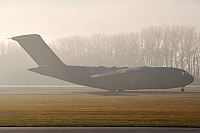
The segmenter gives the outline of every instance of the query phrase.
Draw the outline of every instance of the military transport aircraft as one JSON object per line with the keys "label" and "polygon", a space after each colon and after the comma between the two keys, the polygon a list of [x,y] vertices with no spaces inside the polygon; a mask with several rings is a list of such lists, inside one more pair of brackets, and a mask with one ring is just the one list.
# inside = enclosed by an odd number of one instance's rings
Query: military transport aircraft
{"label": "military transport aircraft", "polygon": [[10,38],[18,42],[21,46],[37,64],[39,67],[27,69],[30,71],[43,75],[55,78],[80,85],[98,88],[108,90],[111,92],[124,92],[124,90],[147,89],[164,89],[181,87],[181,92],[183,92],[185,86],[193,82],[194,78],[186,71],[181,69],[168,67],[149,67],[145,66],[141,67],[124,67],[120,68],[116,67],[109,67],[111,68],[101,66],[97,67],[77,66],[65,65],[43,40],[40,35],[36,34],[31,34],[27,35],[23,35]]}

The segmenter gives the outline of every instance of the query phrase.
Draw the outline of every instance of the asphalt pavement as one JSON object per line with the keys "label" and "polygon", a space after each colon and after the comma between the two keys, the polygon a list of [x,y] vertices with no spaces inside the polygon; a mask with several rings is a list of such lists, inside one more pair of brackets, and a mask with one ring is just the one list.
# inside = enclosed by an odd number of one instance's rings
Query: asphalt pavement
{"label": "asphalt pavement", "polygon": [[200,128],[185,128],[167,127],[0,127],[0,132],[3,133],[200,133]]}
{"label": "asphalt pavement", "polygon": [[[104,94],[108,95],[110,94],[108,91],[99,89],[95,89],[91,88],[89,89],[82,87],[62,87],[0,87],[0,95],[11,94],[48,94],[46,95],[55,94],[82,94],[80,93],[95,94],[104,95]],[[166,93],[182,93],[177,89],[165,89],[157,90],[154,89],[150,90],[140,90],[126,91],[122,93],[114,93],[117,94],[136,94],[141,93],[145,94],[146,93],[151,94],[151,93],[155,94]],[[184,93],[187,94],[200,94],[200,90],[194,89],[195,90],[186,89]]]}

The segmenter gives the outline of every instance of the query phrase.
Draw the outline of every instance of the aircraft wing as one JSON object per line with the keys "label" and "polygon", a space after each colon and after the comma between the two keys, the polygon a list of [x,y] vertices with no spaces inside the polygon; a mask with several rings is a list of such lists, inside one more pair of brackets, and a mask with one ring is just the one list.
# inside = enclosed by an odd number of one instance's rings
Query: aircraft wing
{"label": "aircraft wing", "polygon": [[108,72],[100,74],[91,75],[90,77],[93,78],[98,78],[110,76],[121,74],[135,71],[141,70],[142,67],[138,67],[134,68],[133,67],[129,68],[124,68],[113,71]]}

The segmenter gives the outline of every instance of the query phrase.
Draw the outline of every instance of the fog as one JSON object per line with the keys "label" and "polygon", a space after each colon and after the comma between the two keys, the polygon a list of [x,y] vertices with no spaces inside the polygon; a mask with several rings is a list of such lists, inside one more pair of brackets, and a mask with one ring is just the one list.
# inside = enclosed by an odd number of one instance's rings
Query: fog
{"label": "fog", "polygon": [[197,0],[129,0],[75,0],[72,1],[68,0],[61,0],[57,1],[51,0],[33,0],[35,1],[27,0],[5,0],[7,1],[1,0],[0,3],[0,21],[1,19],[0,28],[0,40],[14,36],[23,34],[32,33],[38,33],[42,35],[48,41],[52,40],[59,37],[64,37],[74,35],[91,35],[94,33],[100,33],[113,34],[125,32],[130,32],[137,31],[143,28],[151,26],[166,25],[190,25],[200,27],[200,19],[199,15],[200,9],[200,2]]}
{"label": "fog", "polygon": [[[123,33],[110,35],[106,34],[94,34],[91,36],[73,36],[55,39],[48,44],[63,62],[68,65],[83,66],[87,66],[128,67],[150,66],[159,67],[172,67],[184,69],[194,76],[195,80],[193,84],[198,85],[200,84],[200,55],[199,53],[200,49],[199,45],[200,43],[200,33],[196,27],[188,26],[169,26],[157,26],[144,28],[137,32]],[[1,75],[1,85],[9,84],[38,85],[44,84],[47,85],[66,85],[65,83],[41,76],[35,74],[27,71],[28,68],[36,67],[37,65],[21,47],[15,41],[11,41],[8,43],[0,43],[0,61],[2,62],[0,71]],[[54,62],[52,57],[51,59],[48,54],[49,58],[45,58],[41,63],[43,63],[47,61]],[[35,55],[39,55],[41,60],[47,52],[40,53],[40,52]]]}
{"label": "fog", "polygon": [[[62,39],[68,43],[69,39],[77,41],[74,37],[78,37],[91,43],[87,46],[94,49],[100,48],[99,45],[95,45],[93,39],[104,36],[104,40],[108,39],[111,43],[107,46],[111,46],[115,48],[123,46],[118,40],[125,35],[133,36],[142,35],[142,33],[145,29],[150,30],[149,28],[153,26],[156,30],[160,27],[174,26],[183,27],[181,29],[185,26],[189,28],[190,26],[194,29],[192,33],[199,36],[199,32],[200,24],[200,19],[199,15],[200,9],[200,1],[196,0],[114,0],[103,0],[99,1],[95,0],[61,0],[57,1],[53,0],[37,0],[33,1],[29,0],[6,0],[8,1],[0,0],[0,31],[1,53],[0,57],[1,67],[1,85],[12,84],[26,85],[35,84],[49,84],[50,82],[54,85],[67,85],[63,82],[34,74],[26,70],[29,68],[38,66],[33,61],[23,50],[18,44],[10,40],[6,39],[15,36],[24,34],[35,33],[40,34],[43,38],[55,51],[64,62],[68,64],[83,65],[88,65],[93,66],[97,65],[114,66],[138,66],[142,65],[155,66],[168,66],[172,65],[184,69],[190,69],[187,63],[181,65],[181,63],[172,62],[166,65],[165,61],[148,63],[137,61],[141,57],[141,53],[136,55],[130,54],[127,59],[125,55],[118,63],[114,62],[119,58],[108,58],[102,61],[100,55],[98,55],[98,59],[90,58],[92,60],[83,60],[84,56],[80,55],[75,58],[66,58],[68,53],[65,51],[60,51],[64,45],[60,46]],[[199,78],[199,73],[195,71],[199,66],[195,65],[200,60],[196,60],[196,54],[194,64],[190,65],[195,69],[189,70]],[[86,46],[86,44],[78,42],[75,47],[79,45]],[[112,40],[116,34],[116,40]],[[126,58],[128,62],[123,62],[125,58]],[[74,50],[69,53],[73,55]],[[196,47],[198,42],[193,45]],[[181,55],[176,57],[180,59]],[[185,56],[182,62],[186,60]],[[98,42],[97,43],[102,44],[102,42]],[[99,41],[103,41],[100,38]],[[195,38],[194,40],[199,40]]]}

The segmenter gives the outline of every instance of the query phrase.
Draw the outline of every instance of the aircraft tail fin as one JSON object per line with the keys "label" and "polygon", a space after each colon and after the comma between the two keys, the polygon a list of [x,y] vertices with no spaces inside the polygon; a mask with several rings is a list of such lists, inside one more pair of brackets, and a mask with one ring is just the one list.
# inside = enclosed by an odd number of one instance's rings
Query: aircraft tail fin
{"label": "aircraft tail fin", "polygon": [[41,37],[40,35],[36,34],[31,34],[27,35],[23,35],[10,38],[18,42],[21,46],[29,55],[38,65],[39,66],[55,66],[64,65],[64,64],[58,57],[50,48],[44,41]]}

